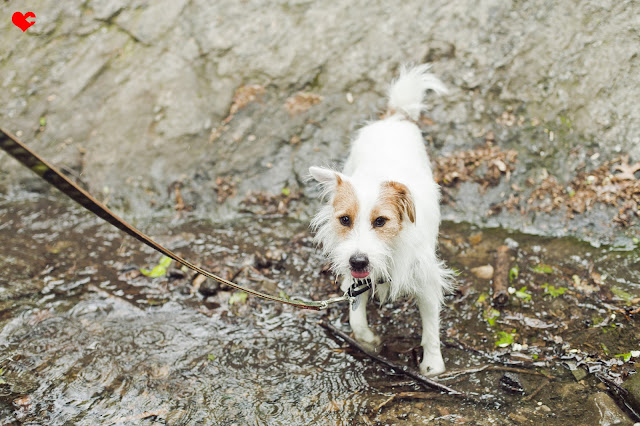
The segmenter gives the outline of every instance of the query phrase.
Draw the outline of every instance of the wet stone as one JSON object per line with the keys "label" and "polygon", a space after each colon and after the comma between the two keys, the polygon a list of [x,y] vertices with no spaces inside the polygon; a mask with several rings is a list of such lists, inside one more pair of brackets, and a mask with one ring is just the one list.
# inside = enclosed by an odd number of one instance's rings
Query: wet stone
{"label": "wet stone", "polygon": [[167,276],[172,279],[182,279],[186,277],[186,276],[185,272],[180,269],[176,268],[170,268],[167,272]]}
{"label": "wet stone", "polygon": [[595,412],[599,413],[600,417],[599,422],[600,425],[632,425],[633,423],[607,393],[601,392],[594,394],[589,403],[595,406]]}
{"label": "wet stone", "polygon": [[587,377],[588,375],[587,371],[583,368],[578,367],[571,371],[576,381],[580,381]]}
{"label": "wet stone", "polygon": [[570,396],[578,393],[585,392],[586,386],[581,383],[574,382],[572,383],[566,383],[558,387],[558,395],[562,398],[566,398]]}
{"label": "wet stone", "polygon": [[218,282],[211,279],[207,279],[201,284],[198,290],[200,294],[201,294],[206,297],[212,296],[216,294],[218,292],[219,288],[219,284]]}
{"label": "wet stone", "polygon": [[640,412],[640,374],[636,373],[636,374],[630,377],[624,382],[622,386],[628,393],[628,400],[636,412]]}

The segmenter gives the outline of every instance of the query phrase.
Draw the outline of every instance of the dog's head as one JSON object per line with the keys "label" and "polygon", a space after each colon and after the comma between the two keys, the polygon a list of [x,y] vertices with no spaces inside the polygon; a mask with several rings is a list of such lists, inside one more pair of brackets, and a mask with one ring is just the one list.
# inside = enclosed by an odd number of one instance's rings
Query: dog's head
{"label": "dog's head", "polygon": [[355,182],[341,173],[326,168],[312,167],[309,170],[312,177],[320,183],[323,188],[323,193],[328,200],[328,204],[324,206],[312,221],[312,227],[317,231],[316,240],[322,244],[323,250],[330,259],[335,272],[341,275],[363,278],[370,277],[374,283],[379,280],[387,281],[390,277],[393,249],[400,241],[401,230],[409,223],[415,223],[416,219],[415,205],[411,194],[406,185],[394,181],[368,182]]}

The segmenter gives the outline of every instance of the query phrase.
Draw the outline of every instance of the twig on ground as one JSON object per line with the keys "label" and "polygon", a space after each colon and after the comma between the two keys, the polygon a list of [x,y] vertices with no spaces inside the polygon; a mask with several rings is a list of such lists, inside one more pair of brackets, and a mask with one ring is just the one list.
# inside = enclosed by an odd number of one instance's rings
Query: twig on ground
{"label": "twig on ground", "polygon": [[547,379],[535,390],[530,394],[522,399],[522,401],[529,401],[533,399],[543,388],[551,382],[551,379]]}
{"label": "twig on ground", "polygon": [[379,406],[374,409],[374,412],[378,412],[388,404],[394,401],[392,400],[405,398],[426,400],[430,400],[438,397],[439,395],[434,393],[420,392],[399,392],[401,393],[394,394],[381,403]]}
{"label": "twig on ground", "polygon": [[458,376],[485,371],[496,371],[509,372],[541,376],[553,381],[555,377],[542,372],[519,368],[505,366],[487,365],[481,365],[483,366],[468,368],[469,369],[451,370],[446,372],[436,377],[442,380],[457,378]]}
{"label": "twig on ground", "polygon": [[447,380],[456,378],[460,376],[474,373],[483,371],[487,369],[490,365],[481,365],[483,366],[476,367],[466,368],[468,369],[449,370],[443,373],[438,376],[441,380]]}
{"label": "twig on ground", "polygon": [[[507,360],[500,358],[501,354],[494,354],[488,353],[473,347],[464,344],[458,340],[452,338],[448,338],[442,341],[444,346],[458,349],[473,353],[478,355],[493,363],[500,364],[504,366],[521,366],[533,368],[536,367],[529,361],[520,361]],[[548,378],[554,378],[549,376]]]}
{"label": "twig on ground", "polygon": [[493,281],[493,295],[492,302],[494,306],[501,306],[506,304],[509,300],[508,287],[509,279],[510,249],[507,245],[503,245],[497,248],[497,255],[495,271]]}
{"label": "twig on ground", "polygon": [[525,374],[541,376],[546,378],[550,380],[554,380],[556,378],[553,376],[543,372],[520,368],[511,367],[503,366],[488,366],[487,371],[498,371],[511,372]]}
{"label": "twig on ground", "polygon": [[379,412],[381,409],[396,398],[396,394],[393,394],[380,404],[373,410],[375,413]]}
{"label": "twig on ground", "polygon": [[373,359],[391,368],[398,373],[403,374],[431,388],[450,395],[467,397],[464,393],[455,390],[433,380],[419,373],[413,371],[404,366],[397,364],[382,357],[368,350],[348,335],[335,327],[326,321],[323,321],[318,324],[339,337],[351,346],[357,349]]}
{"label": "twig on ground", "polygon": [[207,281],[207,277],[198,273],[192,281],[192,286],[190,290],[190,294],[194,294],[198,292],[203,282]]}

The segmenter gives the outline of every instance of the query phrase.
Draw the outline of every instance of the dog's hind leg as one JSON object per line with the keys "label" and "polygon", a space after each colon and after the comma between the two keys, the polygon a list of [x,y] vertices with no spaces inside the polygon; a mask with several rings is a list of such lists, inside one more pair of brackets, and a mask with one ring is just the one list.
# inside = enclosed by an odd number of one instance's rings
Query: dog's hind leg
{"label": "dog's hind leg", "polygon": [[440,301],[436,298],[430,298],[425,295],[420,295],[418,298],[418,305],[422,321],[422,339],[421,344],[423,348],[423,359],[420,365],[420,370],[422,374],[430,376],[439,374],[445,371],[445,367],[440,348],[440,339],[439,335],[440,321]]}
{"label": "dog's hind leg", "polygon": [[[371,291],[367,291],[360,295],[358,306],[354,309],[349,309],[349,322],[356,340],[368,346],[370,350],[378,351],[381,341],[380,337],[373,332],[368,325],[367,314],[367,302]],[[347,290],[351,284],[351,277],[346,277],[342,285],[343,292]]]}

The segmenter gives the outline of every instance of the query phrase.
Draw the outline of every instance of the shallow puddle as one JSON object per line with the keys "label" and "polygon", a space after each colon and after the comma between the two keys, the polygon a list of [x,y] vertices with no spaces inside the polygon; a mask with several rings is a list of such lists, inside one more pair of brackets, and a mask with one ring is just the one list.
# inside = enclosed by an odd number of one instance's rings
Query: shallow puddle
{"label": "shallow puddle", "polygon": [[[195,279],[191,271],[170,267],[166,275],[153,279],[139,273],[140,268],[154,268],[161,256],[80,209],[58,199],[38,198],[0,203],[0,372],[0,423],[91,424],[376,424],[411,423],[533,424],[598,423],[606,416],[631,424],[632,416],[614,403],[615,390],[640,363],[631,353],[640,350],[637,307],[640,303],[640,252],[615,250],[608,247],[596,248],[572,239],[543,238],[496,229],[477,229],[465,224],[445,223],[441,233],[441,254],[459,273],[459,290],[448,298],[442,317],[443,354],[449,371],[438,380],[469,395],[468,400],[438,394],[368,359],[317,325],[323,318],[347,330],[345,305],[322,312],[302,311],[251,297]],[[221,275],[270,293],[322,299],[336,295],[337,289],[304,224],[279,217],[250,217],[232,224],[190,223],[139,226],[171,249]],[[409,300],[370,307],[370,323],[384,338],[383,356],[414,368],[419,357],[420,328],[417,310]],[[510,297],[506,307],[491,306],[491,280],[476,277],[471,268],[495,263],[495,248],[506,243],[512,247]]]}

